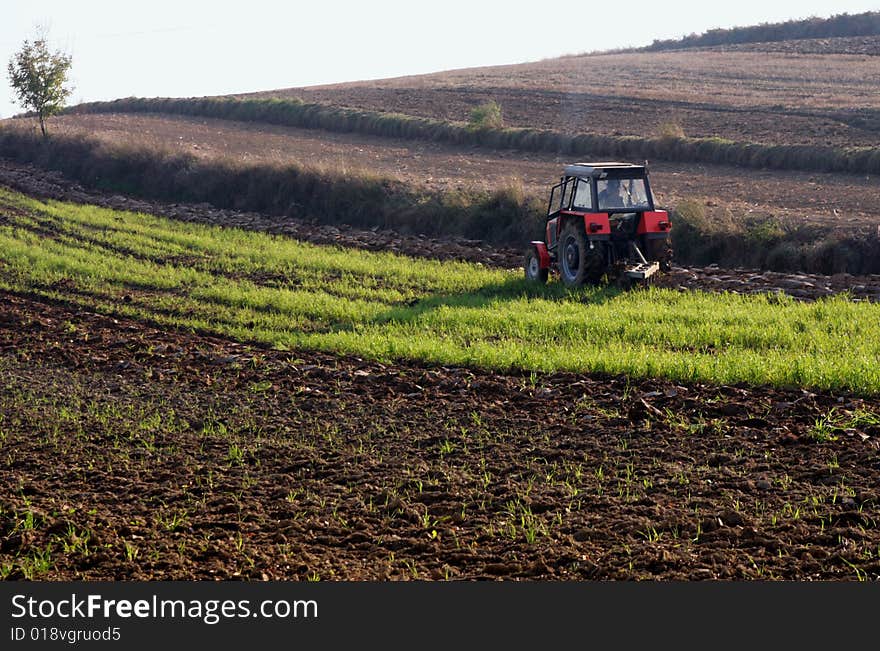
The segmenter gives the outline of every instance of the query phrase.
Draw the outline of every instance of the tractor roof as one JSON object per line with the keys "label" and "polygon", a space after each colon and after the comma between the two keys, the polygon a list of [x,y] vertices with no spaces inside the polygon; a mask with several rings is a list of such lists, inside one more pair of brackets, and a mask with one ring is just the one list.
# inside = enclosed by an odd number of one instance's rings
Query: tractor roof
{"label": "tractor roof", "polygon": [[565,166],[564,173],[567,176],[578,176],[582,177],[595,176],[599,176],[604,172],[612,171],[619,172],[645,172],[645,166],[621,162],[597,162],[591,163],[579,162]]}

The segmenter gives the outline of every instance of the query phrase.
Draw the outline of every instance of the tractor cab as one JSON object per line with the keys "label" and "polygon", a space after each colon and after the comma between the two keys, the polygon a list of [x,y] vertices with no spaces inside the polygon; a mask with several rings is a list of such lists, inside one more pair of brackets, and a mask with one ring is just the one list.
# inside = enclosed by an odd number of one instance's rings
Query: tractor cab
{"label": "tractor cab", "polygon": [[563,281],[569,286],[598,281],[603,275],[617,271],[632,279],[644,280],[663,267],[668,267],[671,251],[668,244],[668,237],[671,226],[666,212],[655,208],[646,165],[615,162],[579,163],[567,165],[559,182],[551,188],[546,220],[546,242],[532,242],[527,256],[526,277],[545,281],[550,270],[558,270]]}

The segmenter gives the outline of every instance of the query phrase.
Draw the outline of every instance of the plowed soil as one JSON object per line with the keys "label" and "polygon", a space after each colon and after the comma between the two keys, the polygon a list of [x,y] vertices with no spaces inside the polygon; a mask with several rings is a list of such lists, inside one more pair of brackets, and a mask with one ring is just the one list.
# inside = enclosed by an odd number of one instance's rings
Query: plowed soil
{"label": "plowed soil", "polygon": [[[376,579],[880,579],[879,427],[858,414],[880,413],[878,400],[806,392],[629,381],[625,378],[575,375],[518,376],[406,363],[390,366],[322,354],[273,352],[196,334],[161,331],[142,323],[118,320],[0,293],[0,430],[0,567],[8,579]],[[821,438],[816,423],[837,423]]]}
{"label": "plowed soil", "polygon": [[799,46],[732,49],[713,49],[576,55],[523,64],[463,69],[416,76],[261,92],[252,95],[288,97],[367,109],[467,121],[472,108],[490,99],[500,103],[506,125],[546,128],[566,132],[645,136],[661,134],[664,123],[678,124],[688,136],[725,138],[747,142],[852,146],[875,146],[879,129],[877,83],[876,38],[867,44],[855,41],[833,44],[838,39],[827,39],[826,46],[814,45],[815,54]]}
{"label": "plowed soil", "polygon": [[834,54],[857,55],[880,56],[880,36],[866,36],[804,39],[732,45],[715,47],[710,49],[717,51],[733,51],[774,52],[790,54]]}

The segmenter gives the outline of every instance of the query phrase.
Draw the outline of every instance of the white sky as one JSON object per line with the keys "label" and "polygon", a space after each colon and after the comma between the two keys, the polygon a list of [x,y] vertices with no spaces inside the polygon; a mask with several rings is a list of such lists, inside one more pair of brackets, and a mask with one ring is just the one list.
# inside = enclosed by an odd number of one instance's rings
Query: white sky
{"label": "white sky", "polygon": [[0,118],[19,112],[7,81],[6,64],[25,38],[31,38],[38,24],[48,26],[51,44],[73,54],[73,103],[131,96],[201,96],[390,77],[466,67],[531,61],[566,54],[648,44],[656,38],[674,38],[714,28],[880,9],[880,0],[740,0],[735,2],[656,0],[617,0],[562,3],[479,0],[437,0],[430,2],[388,0],[277,2],[263,0],[195,2],[160,0],[132,3],[121,0],[2,0],[0,7],[0,59],[3,81],[0,85]]}

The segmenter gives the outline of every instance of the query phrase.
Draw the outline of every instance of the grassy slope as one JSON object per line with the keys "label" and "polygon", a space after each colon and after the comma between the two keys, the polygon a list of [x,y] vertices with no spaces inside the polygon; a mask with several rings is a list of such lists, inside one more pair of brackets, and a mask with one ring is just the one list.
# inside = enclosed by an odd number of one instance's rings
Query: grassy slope
{"label": "grassy slope", "polygon": [[179,223],[159,218],[54,202],[43,203],[0,189],[0,287],[66,300],[103,312],[145,318],[164,325],[197,329],[285,349],[300,347],[353,353],[383,360],[404,358],[505,369],[594,371],[728,383],[747,382],[849,389],[865,393],[880,393],[880,341],[876,328],[880,306],[835,299],[806,305],[774,297],[749,297],[654,290],[620,293],[606,287],[569,292],[555,282],[546,287],[529,286],[516,273],[488,270],[475,265],[415,260],[389,254],[320,247],[258,233]]}

